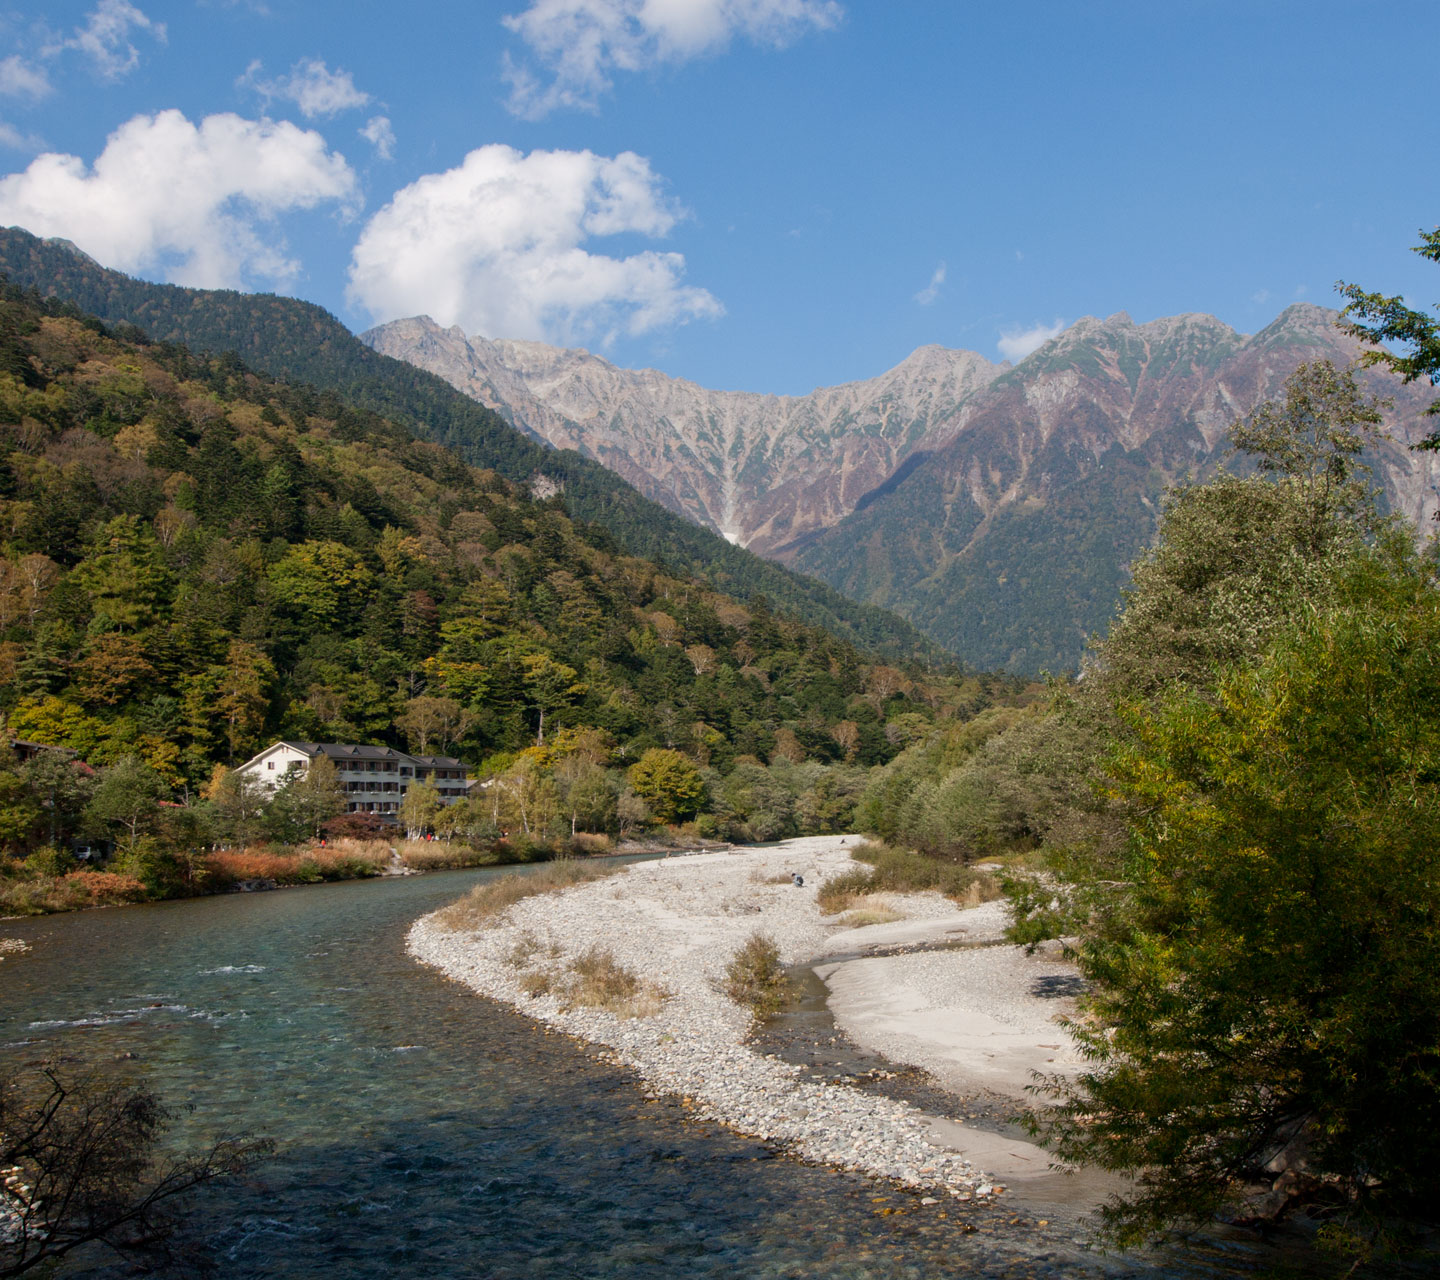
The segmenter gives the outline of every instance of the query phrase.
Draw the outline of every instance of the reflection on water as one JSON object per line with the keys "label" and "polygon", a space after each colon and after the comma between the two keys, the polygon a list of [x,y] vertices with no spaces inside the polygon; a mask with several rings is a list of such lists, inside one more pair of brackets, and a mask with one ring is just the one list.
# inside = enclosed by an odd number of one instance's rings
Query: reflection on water
{"label": "reflection on water", "polygon": [[[422,968],[402,952],[407,924],[494,872],[453,872],[388,881],[325,886],[0,923],[0,935],[22,937],[33,949],[0,963],[0,1071],[59,1054],[144,1077],[172,1103],[194,1104],[176,1125],[176,1140],[198,1145],[226,1132],[268,1133],[280,1149],[251,1185],[216,1192],[198,1203],[189,1227],[225,1277],[674,1277],[986,1277],[1189,1274],[1196,1260],[1100,1260],[1077,1248],[1072,1232],[1011,1223],[1006,1211],[964,1215],[844,1174],[805,1167],[715,1126],[690,1120],[677,1100],[646,1101],[627,1073]],[[1232,1274],[1249,1255],[1216,1245],[1197,1274]]]}

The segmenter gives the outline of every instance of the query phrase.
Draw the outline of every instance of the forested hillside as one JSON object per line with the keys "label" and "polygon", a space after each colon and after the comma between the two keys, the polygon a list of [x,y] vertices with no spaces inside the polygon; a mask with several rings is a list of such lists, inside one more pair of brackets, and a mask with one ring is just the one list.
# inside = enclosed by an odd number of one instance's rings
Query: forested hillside
{"label": "forested hillside", "polygon": [[250,368],[338,395],[350,406],[386,416],[420,437],[454,448],[466,461],[525,485],[542,475],[563,486],[567,508],[579,519],[603,525],[626,553],[661,561],[679,573],[703,576],[715,589],[747,599],[760,595],[809,622],[898,659],[944,653],[911,626],[883,609],[850,601],[834,589],[750,554],[650,501],[604,467],[569,450],[555,451],[525,436],[439,378],[371,350],[321,307],[290,298],[152,284],[103,268],[67,244],[43,241],[18,228],[0,229],[0,272],[22,287],[67,300],[110,324],[130,323],[157,340],[184,343],[195,352],[234,353]]}
{"label": "forested hillside", "polygon": [[[561,499],[535,500],[522,488],[337,397],[255,375],[237,361],[109,333],[99,322],[9,288],[0,309],[0,702],[12,736],[71,748],[96,767],[138,760],[165,793],[183,799],[275,737],[378,743],[457,752],[520,798],[517,824],[594,830],[704,816],[717,833],[764,836],[848,826],[865,775],[946,716],[973,714],[1004,686],[878,663],[845,641],[775,610],[761,597],[742,604],[695,579],[619,553],[605,530],[570,519]],[[22,849],[43,837],[47,819],[40,801],[10,809],[0,840]],[[623,771],[648,758],[673,770],[653,788]],[[18,797],[31,785],[0,765],[0,783]]]}

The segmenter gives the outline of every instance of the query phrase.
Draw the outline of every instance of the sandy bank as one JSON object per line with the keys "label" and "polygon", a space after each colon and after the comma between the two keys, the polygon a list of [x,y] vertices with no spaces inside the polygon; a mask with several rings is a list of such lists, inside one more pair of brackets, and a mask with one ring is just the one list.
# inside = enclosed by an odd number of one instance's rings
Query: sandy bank
{"label": "sandy bank", "polygon": [[[964,1092],[986,1089],[1022,1098],[1032,1070],[1060,1070],[1074,1063],[1073,1049],[1053,1018],[1071,1007],[1074,973],[1054,958],[1030,958],[998,941],[1004,913],[997,903],[963,912],[935,894],[891,899],[902,920],[851,930],[821,916],[815,901],[818,884],[852,866],[844,837],[814,837],[767,849],[677,857],[629,866],[612,878],[518,903],[502,921],[478,932],[449,932],[427,918],[414,925],[408,943],[413,954],[476,990],[612,1052],[656,1090],[688,1097],[701,1112],[751,1135],[783,1145],[799,1156],[968,1200],[988,1200],[999,1183],[1051,1178],[1045,1154],[1033,1146],[927,1116],[905,1103],[805,1077],[797,1067],[746,1047],[750,1017],[718,990],[731,955],[758,929],[776,941],[787,963],[813,963],[830,988],[836,1022],[858,1043],[930,1071],[944,1086]],[[610,950],[621,964],[663,986],[668,996],[655,1015],[631,1020],[587,1008],[563,1009],[554,995],[527,996],[521,982],[542,967],[558,971],[592,946]],[[862,957],[871,947],[928,946],[939,942],[962,944],[954,949]],[[803,889],[788,883],[790,871],[805,877]]]}

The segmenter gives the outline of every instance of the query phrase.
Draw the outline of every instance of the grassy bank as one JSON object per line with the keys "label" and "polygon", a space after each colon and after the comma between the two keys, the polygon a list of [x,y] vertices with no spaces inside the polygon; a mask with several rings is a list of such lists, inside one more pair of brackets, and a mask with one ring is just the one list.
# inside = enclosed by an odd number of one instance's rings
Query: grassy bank
{"label": "grassy bank", "polygon": [[131,855],[118,854],[102,869],[84,868],[49,850],[46,856],[0,862],[0,916],[27,916],[238,891],[243,888],[291,886],[374,877],[378,875],[547,861],[557,857],[608,853],[610,841],[594,837],[558,845],[502,840],[482,845],[436,840],[341,839],[295,847],[272,846],[180,853],[142,849]]}

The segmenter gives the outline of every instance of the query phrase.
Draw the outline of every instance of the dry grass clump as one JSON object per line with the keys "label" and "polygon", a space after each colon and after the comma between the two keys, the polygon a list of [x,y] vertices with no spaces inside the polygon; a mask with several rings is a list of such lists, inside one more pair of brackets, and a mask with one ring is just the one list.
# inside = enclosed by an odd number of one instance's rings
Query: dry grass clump
{"label": "dry grass clump", "polygon": [[724,993],[737,1003],[749,1008],[756,1018],[769,1018],[795,995],[795,985],[783,968],[778,947],[770,937],[757,931],[737,951],[727,967]]}
{"label": "dry grass clump", "polygon": [[1001,887],[998,878],[965,865],[937,860],[912,851],[894,848],[877,842],[864,842],[851,851],[854,858],[869,865],[869,869],[857,867],[827,881],[821,887],[816,899],[824,914],[864,909],[866,897],[882,892],[905,893],[932,891],[941,893],[963,907],[973,907],[1000,897]]}
{"label": "dry grass clump", "polygon": [[554,989],[556,978],[553,972],[541,969],[522,974],[519,979],[519,984],[523,993],[532,998],[536,998],[548,994]]}
{"label": "dry grass clump", "polygon": [[847,911],[841,918],[840,923],[848,927],[856,928],[879,924],[890,923],[904,918],[903,914],[882,902],[874,905],[858,907]]}
{"label": "dry grass clump", "polygon": [[490,924],[516,903],[529,896],[558,891],[605,877],[620,869],[612,864],[598,864],[565,859],[541,865],[531,872],[508,874],[475,886],[466,896],[435,913],[435,920],[441,927],[452,931],[477,930]]}
{"label": "dry grass clump", "polygon": [[571,962],[571,973],[559,994],[565,1010],[580,1006],[600,1009],[622,1017],[637,1018],[652,1016],[662,1008],[666,993],[654,983],[643,979],[619,963],[610,951],[592,946]]}
{"label": "dry grass clump", "polygon": [[769,872],[757,867],[751,874],[750,879],[753,883],[773,885],[787,885],[792,883],[793,873],[789,871]]}
{"label": "dry grass clump", "polygon": [[[566,973],[543,967],[522,973],[518,979],[521,990],[531,998],[554,994],[566,1012],[578,1007],[596,1008],[620,1017],[643,1018],[658,1013],[668,995],[663,989],[621,965],[609,950],[591,947],[571,961]],[[523,936],[509,957],[514,963],[527,964],[539,946],[532,937]]]}

